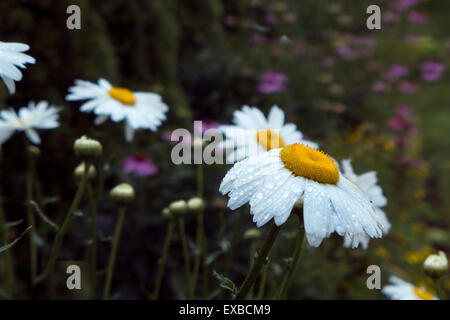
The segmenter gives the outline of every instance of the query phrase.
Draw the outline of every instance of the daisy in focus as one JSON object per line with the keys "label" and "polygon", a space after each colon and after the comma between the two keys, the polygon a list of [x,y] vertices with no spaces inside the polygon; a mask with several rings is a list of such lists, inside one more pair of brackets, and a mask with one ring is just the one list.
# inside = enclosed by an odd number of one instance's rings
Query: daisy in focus
{"label": "daisy in focus", "polygon": [[132,156],[126,157],[122,162],[122,168],[123,172],[127,174],[131,174],[137,177],[141,177],[142,178],[151,176],[157,174],[159,171],[157,167],[153,161],[145,155],[141,153],[137,153]]}
{"label": "daisy in focus", "polygon": [[439,300],[436,296],[425,288],[416,286],[401,279],[395,276],[390,276],[390,285],[386,285],[382,290],[382,293],[389,297],[392,300]]}
{"label": "daisy in focus", "polygon": [[255,107],[251,107],[244,105],[241,110],[238,110],[233,113],[233,119],[234,125],[223,125],[219,126],[219,130],[223,132],[225,136],[225,140],[218,145],[218,146],[227,150],[227,163],[233,163],[239,161],[247,157],[295,143],[301,143],[313,148],[318,148],[318,144],[304,139],[302,134],[293,123],[284,124],[285,114],[278,106],[273,106],[269,112],[267,119],[261,111]]}
{"label": "daisy in focus", "polygon": [[[372,204],[374,206],[375,212],[379,217],[380,220],[383,220],[383,224],[387,226],[387,230],[388,232],[391,226],[388,220],[384,211],[380,209],[387,204],[387,200],[383,194],[381,187],[377,183],[377,175],[375,171],[368,172],[358,175],[354,171],[350,159],[344,159],[341,164],[342,173],[345,177],[358,186]],[[369,239],[368,235],[361,240],[361,245],[364,250],[368,248]],[[344,240],[344,246],[348,248],[351,244],[351,238],[345,234]]]}
{"label": "daisy in focus", "polygon": [[288,219],[296,202],[303,196],[303,217],[306,236],[309,244],[314,247],[318,247],[324,238],[335,232],[342,236],[348,236],[353,249],[368,235],[373,238],[378,238],[387,232],[389,226],[376,212],[369,200],[357,186],[341,174],[335,161],[329,156],[322,152],[302,144],[296,143],[283,148],[275,149],[248,158],[235,164],[229,171],[224,178],[219,189],[221,193],[229,195],[228,207],[233,210],[249,202],[250,212],[257,227],[261,227],[273,218],[277,226],[281,225]]}
{"label": "daisy in focus", "polygon": [[125,119],[125,137],[128,142],[133,140],[135,130],[140,129],[156,130],[166,118],[165,114],[168,110],[168,106],[163,102],[161,96],[157,94],[149,92],[133,92],[126,88],[114,87],[105,79],[100,79],[97,84],[88,81],[80,80],[75,80],[75,85],[69,88],[69,93],[66,97],[66,101],[75,101],[88,100],[81,106],[80,111],[85,112],[92,112],[97,115],[95,124],[102,124],[109,118],[114,122],[119,122]]}
{"label": "daisy in focus", "polygon": [[34,102],[30,102],[28,106],[20,108],[19,112],[17,113],[12,109],[0,111],[0,145],[10,138],[15,131],[23,131],[29,140],[34,144],[38,144],[42,141],[35,129],[56,129],[59,125],[58,119],[60,109],[50,105],[45,101],[41,101],[36,104]]}
{"label": "daisy in focus", "polygon": [[10,42],[10,43],[0,41],[0,76],[7,88],[10,94],[13,94],[15,91],[15,81],[20,81],[23,76],[21,72],[18,68],[26,68],[25,65],[26,63],[35,64],[35,59],[29,55],[22,53],[30,49],[27,44]]}

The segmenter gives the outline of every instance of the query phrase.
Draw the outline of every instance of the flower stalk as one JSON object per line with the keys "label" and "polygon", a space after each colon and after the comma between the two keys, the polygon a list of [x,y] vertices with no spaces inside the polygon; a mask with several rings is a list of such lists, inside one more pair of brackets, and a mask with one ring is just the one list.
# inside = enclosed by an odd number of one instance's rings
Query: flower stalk
{"label": "flower stalk", "polygon": [[126,208],[126,204],[122,204],[119,210],[118,217],[112,242],[112,246],[106,271],[106,277],[104,290],[102,299],[105,300],[109,299],[112,279],[114,268],[115,261],[122,228],[125,215]]}
{"label": "flower stalk", "polygon": [[242,285],[238,291],[234,299],[242,300],[246,298],[250,290],[253,286],[256,280],[259,275],[261,270],[272,247],[279,232],[280,228],[273,223],[272,226],[267,236],[261,249],[258,253],[258,257],[256,259],[244,281]]}
{"label": "flower stalk", "polygon": [[35,284],[39,283],[47,277],[53,270],[62,242],[67,231],[74,213],[78,208],[81,200],[84,194],[88,180],[89,175],[90,161],[86,161],[84,172],[80,183],[70,208],[61,227],[59,229],[56,236],[50,253],[49,258],[47,265],[45,269],[35,280]]}

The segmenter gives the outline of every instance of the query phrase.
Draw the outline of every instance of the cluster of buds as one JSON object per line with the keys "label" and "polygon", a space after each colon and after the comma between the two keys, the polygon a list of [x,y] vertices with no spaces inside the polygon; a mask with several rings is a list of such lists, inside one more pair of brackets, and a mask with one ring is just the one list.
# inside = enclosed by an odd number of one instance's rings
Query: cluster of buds
{"label": "cluster of buds", "polygon": [[181,216],[189,212],[197,213],[202,211],[204,208],[204,200],[199,197],[195,197],[190,199],[186,202],[185,200],[178,200],[171,203],[168,207],[163,209],[162,214],[164,218],[170,218],[176,216]]}

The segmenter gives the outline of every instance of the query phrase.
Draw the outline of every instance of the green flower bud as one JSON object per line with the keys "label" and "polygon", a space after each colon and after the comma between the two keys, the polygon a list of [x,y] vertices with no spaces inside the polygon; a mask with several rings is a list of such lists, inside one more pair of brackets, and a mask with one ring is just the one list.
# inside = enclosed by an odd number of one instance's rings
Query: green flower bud
{"label": "green flower bud", "polygon": [[426,259],[423,264],[424,270],[427,275],[435,279],[437,279],[447,274],[449,268],[448,265],[448,261],[446,256],[444,252],[440,251],[439,252],[436,256],[436,254],[429,255]]}
{"label": "green flower bud", "polygon": [[243,234],[244,239],[250,240],[254,240],[260,238],[261,234],[261,232],[257,229],[253,228],[251,229],[247,229],[249,230],[245,231],[244,236]]}
{"label": "green flower bud", "polygon": [[172,217],[169,207],[168,209],[167,207],[163,209],[162,212],[162,217],[166,219],[170,219]]}
{"label": "green flower bud", "polygon": [[134,200],[135,196],[134,190],[132,186],[126,183],[122,183],[113,188],[110,192],[110,197],[114,200],[120,203],[126,203],[131,202]]}
{"label": "green flower bud", "polygon": [[[75,175],[76,179],[81,180],[81,179],[83,176],[85,169],[85,162],[81,162],[74,170],[74,177]],[[88,179],[94,179],[96,176],[96,170],[95,166],[91,164],[88,171]]]}
{"label": "green flower bud", "polygon": [[204,202],[202,198],[198,197],[195,197],[188,200],[187,205],[189,211],[197,212],[203,210],[204,206]]}
{"label": "green flower bud", "polygon": [[97,157],[101,155],[102,153],[102,145],[97,140],[91,139],[85,136],[82,136],[82,137],[76,140],[75,141],[73,146],[75,154],[78,156],[90,158],[93,157]]}
{"label": "green flower bud", "polygon": [[171,213],[177,215],[181,215],[187,212],[187,208],[188,209],[186,201],[182,200],[178,200],[178,201],[173,202],[169,205],[169,209]]}

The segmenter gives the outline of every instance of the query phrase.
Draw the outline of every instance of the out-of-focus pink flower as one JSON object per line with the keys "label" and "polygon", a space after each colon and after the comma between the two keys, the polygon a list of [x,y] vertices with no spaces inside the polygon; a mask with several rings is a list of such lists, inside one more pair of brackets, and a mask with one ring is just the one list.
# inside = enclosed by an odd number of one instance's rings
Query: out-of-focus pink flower
{"label": "out-of-focus pink flower", "polygon": [[421,77],[423,81],[428,82],[433,82],[439,80],[444,70],[444,66],[442,63],[433,61],[426,61],[422,64],[421,69]]}
{"label": "out-of-focus pink flower", "polygon": [[417,5],[417,0],[396,0],[392,7],[395,11],[400,12],[404,12],[408,10],[408,9]]}
{"label": "out-of-focus pink flower", "polygon": [[335,47],[335,52],[340,56],[348,60],[351,60],[356,58],[356,54],[348,44],[340,44]]}
{"label": "out-of-focus pink flower", "polygon": [[427,16],[423,13],[417,11],[413,11],[408,14],[408,21],[412,22],[413,23],[422,24],[426,22],[427,20]]}
{"label": "out-of-focus pink flower", "polygon": [[264,72],[261,76],[260,81],[258,87],[258,91],[261,93],[266,94],[270,94],[283,91],[285,88],[285,82],[287,81],[287,77],[284,73],[278,72]]}
{"label": "out-of-focus pink flower", "polygon": [[412,111],[410,107],[406,105],[400,105],[396,110],[395,114],[390,118],[388,120],[387,125],[392,131],[400,133],[401,135],[394,137],[395,144],[400,147],[404,147],[410,144],[411,138],[417,134],[417,127],[415,122],[411,115],[412,115]]}
{"label": "out-of-focus pink flower", "polygon": [[383,22],[388,23],[393,23],[399,21],[399,19],[398,14],[395,13],[391,11],[386,11],[382,16],[382,18]]}
{"label": "out-of-focus pink flower", "polygon": [[399,64],[395,64],[390,67],[388,71],[384,73],[383,78],[387,81],[392,82],[397,80],[405,76],[409,73],[409,70],[407,66]]}
{"label": "out-of-focus pink flower", "polygon": [[390,90],[390,85],[389,85],[382,81],[377,81],[373,84],[372,88],[374,92],[386,92]]}
{"label": "out-of-focus pink flower", "polygon": [[416,83],[409,81],[401,81],[398,87],[399,91],[410,94],[413,94],[417,93],[418,89],[418,85]]}
{"label": "out-of-focus pink flower", "polygon": [[133,155],[125,158],[122,162],[122,168],[123,172],[127,174],[131,174],[137,177],[148,177],[157,174],[159,171],[156,165],[144,154],[141,153],[137,153]]}

